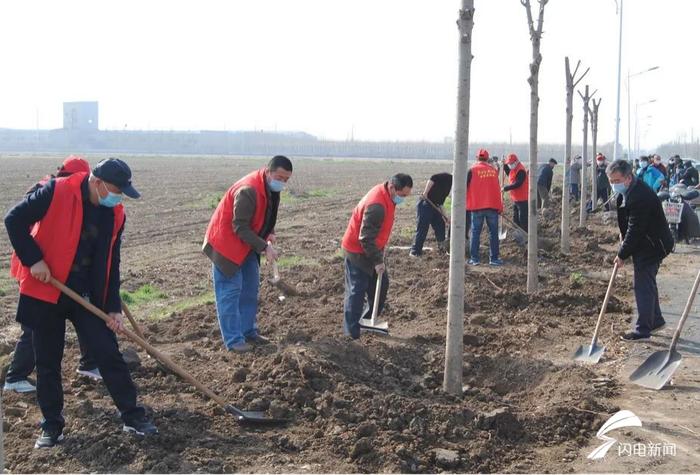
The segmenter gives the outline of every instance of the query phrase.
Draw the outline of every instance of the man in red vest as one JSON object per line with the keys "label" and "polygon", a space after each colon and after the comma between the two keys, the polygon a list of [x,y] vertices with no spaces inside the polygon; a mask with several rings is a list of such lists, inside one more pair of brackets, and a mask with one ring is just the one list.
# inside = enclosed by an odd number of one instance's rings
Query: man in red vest
{"label": "man in red vest", "polygon": [[[33,343],[33,333],[30,327],[22,325],[22,333],[16,344],[12,359],[10,363],[3,388],[4,391],[14,391],[20,393],[33,392],[37,389],[29,382],[28,377],[35,369],[35,359]],[[90,173],[90,167],[88,162],[79,156],[71,155],[63,161],[62,165],[58,168],[55,175],[48,175],[30,188],[24,196],[28,196],[47,183],[53,178],[70,176],[75,173]],[[81,353],[80,363],[77,372],[82,375],[97,380],[102,380],[94,358],[90,353],[82,335],[77,334]],[[16,272],[22,264],[14,253],[11,260],[11,272]]]}
{"label": "man in red vest", "polygon": [[379,313],[383,309],[388,290],[389,281],[384,262],[384,252],[392,231],[396,205],[400,204],[411,193],[413,182],[409,175],[399,173],[391,177],[389,181],[376,185],[366,194],[354,209],[342,241],[345,260],[344,333],[354,339],[360,338],[360,319],[371,317],[378,274],[382,274],[382,282],[379,305]]}
{"label": "man in red vest", "polygon": [[267,166],[247,175],[232,185],[220,201],[209,223],[202,251],[211,261],[218,319],[224,344],[228,350],[240,353],[251,351],[254,344],[266,344],[269,340],[259,334],[256,321],[259,286],[259,275],[260,255],[265,254],[267,261],[271,262],[277,259],[277,252],[273,246],[275,239],[274,232],[281,192],[292,175],[292,163],[287,157],[279,155],[272,158]]}
{"label": "man in red vest", "polygon": [[483,226],[485,220],[489,229],[490,243],[490,266],[500,266],[504,264],[499,257],[498,216],[503,210],[498,172],[488,161],[489,157],[488,150],[480,149],[477,155],[477,162],[470,169],[467,178],[467,190],[466,203],[467,209],[471,214],[471,232],[469,264],[475,266],[480,264],[479,250],[480,244],[480,236]]}
{"label": "man in red vest", "polygon": [[[123,329],[120,294],[120,246],[125,217],[122,201],[123,195],[138,199],[140,195],[131,184],[131,171],[125,162],[111,158],[97,163],[91,174],[76,173],[68,177],[52,179],[10,210],[5,219],[5,225],[20,265],[12,266],[13,274],[19,283],[20,291],[16,320],[32,329],[36,360],[37,384],[37,399],[43,416],[42,433],[35,443],[35,448],[52,447],[63,439],[63,394],[61,378],[61,364],[65,340],[65,320],[70,319],[96,359],[105,384],[121,415],[124,431],[141,435],[157,433],[155,426],[146,418],[144,409],[136,404],[136,390],[119,349],[115,333]],[[108,325],[48,283],[52,276],[109,314],[112,320]]]}
{"label": "man in red vest", "polygon": [[528,201],[529,179],[526,169],[515,154],[511,152],[504,161],[504,172],[508,174],[509,178],[509,185],[503,187],[503,191],[508,191],[513,202],[514,222],[526,232],[528,228]]}

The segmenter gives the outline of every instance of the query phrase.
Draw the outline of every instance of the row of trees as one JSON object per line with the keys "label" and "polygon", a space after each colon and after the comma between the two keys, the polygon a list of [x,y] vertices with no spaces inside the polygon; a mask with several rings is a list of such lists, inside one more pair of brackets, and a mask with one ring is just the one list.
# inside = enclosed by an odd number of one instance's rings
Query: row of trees
{"label": "row of trees", "polygon": [[[537,16],[535,21],[530,0],[519,0],[526,11],[529,33],[532,46],[532,58],[529,68],[530,102],[529,179],[528,202],[528,231],[527,292],[531,294],[538,290],[538,223],[537,206],[538,142],[539,72],[542,61],[541,46],[545,7],[549,0],[538,0]],[[458,395],[462,393],[463,329],[464,310],[465,214],[461,207],[453,205],[451,213],[452,227],[449,278],[445,369],[443,387],[446,392]],[[472,56],[471,41],[474,19],[474,0],[463,0],[457,23],[459,35],[459,68],[456,135],[453,162],[453,203],[463,203],[465,199],[468,153],[470,78]],[[592,141],[592,157],[596,157],[599,108],[602,99],[594,99],[596,92],[590,93],[587,84],[583,93],[577,91],[583,102],[583,137],[579,226],[585,226],[587,217],[587,187],[590,186],[590,194],[594,207],[597,202],[597,196],[595,160],[589,160],[588,149],[589,121]],[[569,194],[571,174],[573,105],[574,90],[590,69],[577,76],[581,61],[571,73],[569,58],[565,57],[566,90],[566,130],[561,227],[561,251],[566,254],[570,252],[570,209]]]}

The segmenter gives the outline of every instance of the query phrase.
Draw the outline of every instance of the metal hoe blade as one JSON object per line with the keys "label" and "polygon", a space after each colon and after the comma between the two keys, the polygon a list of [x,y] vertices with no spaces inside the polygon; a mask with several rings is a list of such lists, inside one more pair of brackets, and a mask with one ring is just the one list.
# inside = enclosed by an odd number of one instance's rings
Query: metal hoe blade
{"label": "metal hoe blade", "polygon": [[680,365],[682,358],[681,354],[676,351],[671,352],[667,350],[662,351],[658,351],[649,356],[645,362],[630,375],[630,381],[641,386],[658,390],[664,387],[676,370]]}
{"label": "metal hoe blade", "polygon": [[645,362],[630,375],[630,381],[641,386],[657,390],[662,388],[670,379],[673,374],[680,365],[682,357],[676,350],[676,346],[678,342],[684,324],[689,314],[691,309],[700,284],[700,272],[699,270],[682,314],[675,331],[668,351],[658,351],[649,356]]}
{"label": "metal hoe blade", "polygon": [[368,331],[385,335],[389,335],[388,322],[375,322],[373,323],[371,319],[361,319],[359,323],[361,330]]}
{"label": "metal hoe blade", "polygon": [[595,345],[588,345],[579,347],[574,354],[573,360],[592,364],[596,364],[601,358],[605,350],[605,346],[599,346]]}
{"label": "metal hoe blade", "polygon": [[265,412],[259,411],[243,411],[231,405],[226,405],[225,410],[236,418],[238,423],[245,424],[282,424],[288,422],[288,419],[276,418],[272,418],[266,415]]}

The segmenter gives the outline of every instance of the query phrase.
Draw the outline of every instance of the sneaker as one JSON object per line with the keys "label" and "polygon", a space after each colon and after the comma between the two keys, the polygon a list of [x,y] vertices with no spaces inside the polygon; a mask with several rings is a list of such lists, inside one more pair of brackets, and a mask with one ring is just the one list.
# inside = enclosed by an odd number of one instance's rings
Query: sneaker
{"label": "sneaker", "polygon": [[471,259],[469,259],[468,262],[468,264],[472,266],[476,266],[480,265],[480,261]]}
{"label": "sneaker", "polygon": [[6,381],[3,388],[4,391],[13,391],[19,393],[27,393],[36,391],[36,387],[27,380],[22,380],[11,383]]}
{"label": "sneaker", "polygon": [[409,256],[415,258],[419,258],[420,256],[420,254],[416,253],[416,252],[412,250],[409,252]]}
{"label": "sneaker", "polygon": [[261,335],[258,334],[252,337],[246,337],[246,342],[250,343],[254,345],[266,345],[270,343],[269,339]]}
{"label": "sneaker", "polygon": [[666,323],[665,321],[650,330],[652,333],[658,331],[659,331],[666,327]]}
{"label": "sneaker", "polygon": [[87,377],[96,381],[102,381],[103,379],[100,372],[98,368],[95,368],[86,370],[81,369],[77,369],[77,373],[83,376]]}
{"label": "sneaker", "polygon": [[620,336],[620,339],[624,341],[628,341],[632,342],[639,341],[645,341],[650,339],[650,335],[642,335],[634,331],[630,331]]}
{"label": "sneaker", "polygon": [[57,444],[64,440],[64,437],[61,430],[42,430],[41,434],[35,443],[34,448],[49,448],[53,447]]}
{"label": "sneaker", "polygon": [[493,259],[491,260],[490,261],[490,265],[493,266],[503,266],[504,262],[500,259]]}
{"label": "sneaker", "polygon": [[152,435],[158,434],[158,430],[155,425],[144,416],[140,416],[142,417],[135,418],[124,423],[123,430],[125,432],[134,434],[139,436]]}
{"label": "sneaker", "polygon": [[249,352],[253,350],[253,346],[250,344],[246,342],[241,342],[235,344],[231,346],[228,350],[231,351],[238,353],[244,353]]}

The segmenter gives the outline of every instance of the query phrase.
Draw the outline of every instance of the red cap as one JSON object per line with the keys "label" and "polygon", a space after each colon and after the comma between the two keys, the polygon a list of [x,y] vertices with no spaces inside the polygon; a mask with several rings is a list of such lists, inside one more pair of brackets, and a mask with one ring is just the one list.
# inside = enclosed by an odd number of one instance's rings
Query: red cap
{"label": "red cap", "polygon": [[480,149],[477,154],[477,158],[482,160],[486,160],[489,158],[489,154],[487,150],[485,149]]}
{"label": "red cap", "polygon": [[513,153],[510,154],[509,153],[505,161],[506,164],[509,165],[513,163],[518,160],[517,156]]}
{"label": "red cap", "polygon": [[75,155],[71,155],[65,159],[62,165],[59,169],[59,173],[65,176],[75,173],[81,172],[90,173],[90,167],[88,162],[80,156]]}

